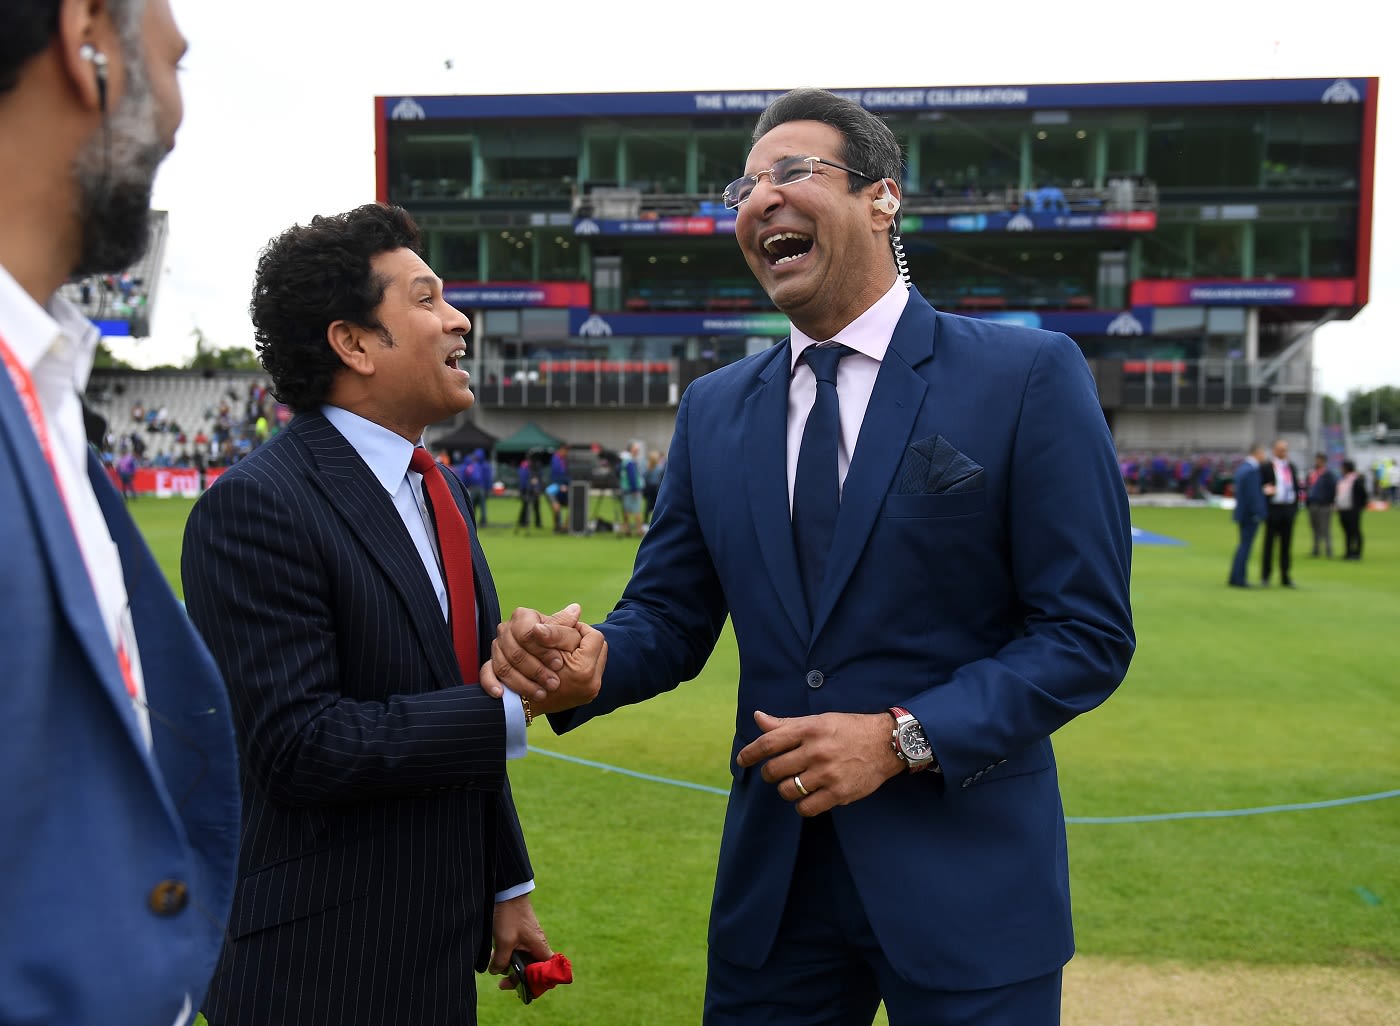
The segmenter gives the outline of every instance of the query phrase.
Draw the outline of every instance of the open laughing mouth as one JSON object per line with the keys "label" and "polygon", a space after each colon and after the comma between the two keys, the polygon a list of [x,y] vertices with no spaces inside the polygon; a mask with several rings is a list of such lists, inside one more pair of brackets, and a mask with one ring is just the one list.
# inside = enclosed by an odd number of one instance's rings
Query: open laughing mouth
{"label": "open laughing mouth", "polygon": [[777,267],[798,260],[812,249],[814,243],[810,236],[796,232],[787,231],[778,233],[763,240],[762,247],[770,266]]}
{"label": "open laughing mouth", "polygon": [[458,366],[458,361],[464,359],[466,355],[466,351],[464,347],[459,347],[451,352],[448,356],[445,362],[448,367],[455,370],[460,369]]}

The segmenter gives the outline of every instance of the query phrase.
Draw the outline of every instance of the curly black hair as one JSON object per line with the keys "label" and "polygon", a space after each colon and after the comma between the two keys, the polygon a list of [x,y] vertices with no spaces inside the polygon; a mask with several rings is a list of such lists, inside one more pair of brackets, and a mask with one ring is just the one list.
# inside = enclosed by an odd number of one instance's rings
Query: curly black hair
{"label": "curly black hair", "polygon": [[341,215],[315,215],[307,226],[295,225],[270,241],[260,254],[249,312],[255,329],[256,350],[263,366],[271,377],[274,396],[297,412],[316,409],[324,402],[334,378],[344,365],[327,340],[327,327],[339,319],[376,331],[393,344],[375,314],[389,282],[372,270],[371,261],[378,254],[405,248],[421,255],[419,229],[409,213],[400,207],[371,202]]}

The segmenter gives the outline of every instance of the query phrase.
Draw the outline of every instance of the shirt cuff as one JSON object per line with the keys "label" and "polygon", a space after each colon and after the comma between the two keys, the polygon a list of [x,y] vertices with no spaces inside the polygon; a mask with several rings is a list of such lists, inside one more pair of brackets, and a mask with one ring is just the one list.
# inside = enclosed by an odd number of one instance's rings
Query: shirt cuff
{"label": "shirt cuff", "polygon": [[535,887],[535,881],[532,879],[523,883],[496,893],[495,898],[495,903],[500,903],[533,891]]}
{"label": "shirt cuff", "polygon": [[525,715],[519,695],[507,689],[502,697],[506,726],[506,760],[522,758],[526,755],[527,748]]}

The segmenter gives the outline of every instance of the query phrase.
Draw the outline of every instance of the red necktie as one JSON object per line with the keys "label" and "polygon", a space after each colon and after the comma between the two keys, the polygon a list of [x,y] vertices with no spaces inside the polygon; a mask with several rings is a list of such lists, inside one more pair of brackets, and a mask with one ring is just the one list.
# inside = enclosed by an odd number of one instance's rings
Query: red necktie
{"label": "red necktie", "polygon": [[471,547],[466,523],[435,460],[422,446],[414,448],[409,468],[422,475],[435,525],[442,568],[448,594],[449,618],[453,640],[464,684],[478,683],[480,661],[477,639]]}

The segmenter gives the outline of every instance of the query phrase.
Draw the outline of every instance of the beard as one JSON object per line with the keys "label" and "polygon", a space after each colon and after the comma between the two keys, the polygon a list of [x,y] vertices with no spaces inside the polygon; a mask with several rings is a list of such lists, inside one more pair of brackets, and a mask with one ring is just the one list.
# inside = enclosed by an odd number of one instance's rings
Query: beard
{"label": "beard", "polygon": [[84,147],[74,164],[81,232],[81,245],[73,275],[122,272],[138,261],[148,248],[151,195],[156,172],[168,149],[158,140],[154,105],[143,69],[135,61],[128,64],[128,90],[118,106]]}

